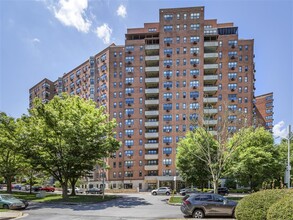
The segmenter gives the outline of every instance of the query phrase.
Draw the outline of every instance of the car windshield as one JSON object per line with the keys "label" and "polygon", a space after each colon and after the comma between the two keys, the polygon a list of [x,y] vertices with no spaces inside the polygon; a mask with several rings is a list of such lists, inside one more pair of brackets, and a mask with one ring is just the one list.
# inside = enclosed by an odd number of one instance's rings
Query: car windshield
{"label": "car windshield", "polygon": [[12,199],[16,199],[16,198],[10,195],[1,195],[2,199],[7,200]]}

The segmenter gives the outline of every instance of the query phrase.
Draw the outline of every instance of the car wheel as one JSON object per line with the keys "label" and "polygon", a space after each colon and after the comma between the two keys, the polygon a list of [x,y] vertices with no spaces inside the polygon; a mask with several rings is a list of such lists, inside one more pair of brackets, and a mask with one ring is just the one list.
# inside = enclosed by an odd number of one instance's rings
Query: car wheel
{"label": "car wheel", "polygon": [[166,195],[169,196],[170,194],[170,192],[166,192]]}
{"label": "car wheel", "polygon": [[157,193],[155,192],[153,192],[152,195],[157,195]]}
{"label": "car wheel", "polygon": [[199,218],[200,219],[204,218],[204,212],[202,210],[198,209],[196,209],[193,213],[193,217],[195,218]]}
{"label": "car wheel", "polygon": [[6,204],[4,204],[3,207],[3,209],[9,209],[9,206]]}

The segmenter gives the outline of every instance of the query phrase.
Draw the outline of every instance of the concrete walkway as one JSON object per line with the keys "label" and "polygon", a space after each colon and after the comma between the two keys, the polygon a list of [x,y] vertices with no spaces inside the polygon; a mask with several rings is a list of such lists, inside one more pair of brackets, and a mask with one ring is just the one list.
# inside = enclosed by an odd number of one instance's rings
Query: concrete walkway
{"label": "concrete walkway", "polygon": [[5,212],[0,212],[0,220],[7,220],[17,218],[22,216],[22,212],[18,211],[11,211],[9,210]]}

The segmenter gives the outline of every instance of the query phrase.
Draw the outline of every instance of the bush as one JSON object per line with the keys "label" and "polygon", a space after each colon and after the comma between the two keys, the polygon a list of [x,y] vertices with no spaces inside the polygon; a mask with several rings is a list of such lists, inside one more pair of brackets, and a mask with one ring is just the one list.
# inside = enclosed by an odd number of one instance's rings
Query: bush
{"label": "bush", "polygon": [[293,198],[291,193],[291,195],[289,194],[272,205],[269,209],[267,213],[267,220],[292,220],[293,218]]}
{"label": "bush", "polygon": [[291,193],[289,194],[293,195],[293,191],[292,190],[282,189],[276,189],[274,190],[266,190],[254,193],[250,195],[244,197],[238,204],[236,208],[236,212],[235,212],[237,220],[265,220],[266,218],[268,209],[276,202],[280,199],[282,199],[285,195]]}
{"label": "bush", "polygon": [[229,192],[232,193],[251,193],[251,189],[229,189]]}

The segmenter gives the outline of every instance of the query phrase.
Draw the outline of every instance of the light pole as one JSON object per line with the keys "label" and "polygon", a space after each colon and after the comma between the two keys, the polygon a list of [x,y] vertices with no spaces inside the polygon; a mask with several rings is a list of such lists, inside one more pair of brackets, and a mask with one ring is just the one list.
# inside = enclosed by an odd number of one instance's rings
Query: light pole
{"label": "light pole", "polygon": [[287,186],[288,188],[292,187],[290,185],[290,173],[291,169],[290,160],[290,141],[293,136],[291,133],[291,125],[289,125],[288,128],[288,138],[283,138],[286,139],[288,142],[288,156],[287,160],[286,175],[285,175]]}

